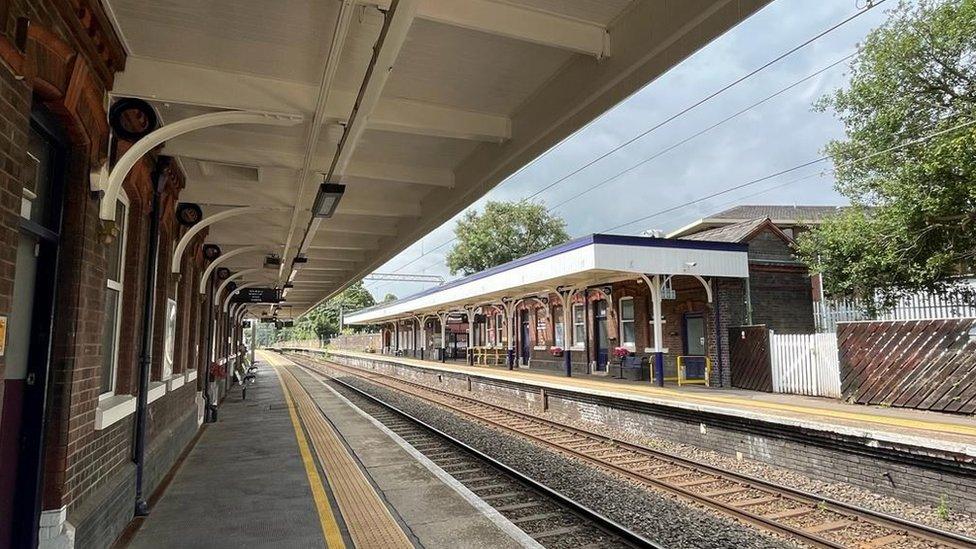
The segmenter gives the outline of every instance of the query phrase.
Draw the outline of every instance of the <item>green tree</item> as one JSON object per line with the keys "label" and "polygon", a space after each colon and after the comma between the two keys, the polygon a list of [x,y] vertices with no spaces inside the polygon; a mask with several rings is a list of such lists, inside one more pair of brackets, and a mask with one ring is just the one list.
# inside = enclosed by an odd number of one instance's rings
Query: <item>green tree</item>
{"label": "green tree", "polygon": [[398,299],[396,295],[392,293],[387,293],[384,297],[382,301],[384,303],[395,301]]}
{"label": "green tree", "polygon": [[[301,316],[295,323],[294,334],[301,339],[314,339],[324,340],[336,335],[340,332],[339,318],[340,310],[346,313],[374,305],[375,301],[371,294],[364,287],[362,281],[357,281],[337,296],[311,309]],[[361,327],[349,327],[354,331],[361,331]]]}
{"label": "green tree", "polygon": [[470,210],[456,223],[455,232],[457,243],[447,255],[447,264],[452,274],[469,275],[511,261],[528,254],[540,251],[567,241],[569,237],[565,229],[566,223],[562,218],[549,214],[542,204],[523,202],[502,202],[488,201],[482,214]]}
{"label": "green tree", "polygon": [[[799,240],[799,255],[824,276],[825,289],[829,294],[877,299],[878,307],[891,306],[899,296],[918,291],[943,293],[953,290],[958,273],[971,271],[976,253],[976,125],[953,129],[974,120],[976,113],[976,0],[922,0],[916,4],[903,3],[891,12],[888,21],[867,36],[852,64],[849,86],[821,99],[817,107],[833,110],[846,127],[846,139],[830,142],[826,149],[836,167],[836,188],[851,201],[852,207]],[[920,139],[942,131],[946,132],[928,139]]]}

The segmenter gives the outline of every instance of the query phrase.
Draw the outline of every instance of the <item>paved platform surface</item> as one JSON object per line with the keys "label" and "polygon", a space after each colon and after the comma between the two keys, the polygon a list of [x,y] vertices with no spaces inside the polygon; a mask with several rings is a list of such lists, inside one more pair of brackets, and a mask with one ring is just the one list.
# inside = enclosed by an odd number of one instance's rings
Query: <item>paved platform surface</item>
{"label": "paved platform surface", "polygon": [[209,425],[137,532],[130,545],[134,548],[275,547],[325,548],[320,522],[281,387],[274,372],[266,365],[258,371],[256,384],[248,388],[247,400],[242,400],[239,388],[232,390],[219,410],[219,422]]}
{"label": "paved platform surface", "polygon": [[518,381],[529,385],[632,400],[642,402],[744,417],[787,425],[791,425],[976,456],[976,418],[916,410],[854,405],[831,399],[733,389],[694,386],[661,388],[646,382],[636,382],[589,375],[566,378],[553,373],[520,368],[510,371],[505,367],[464,365],[331,349],[331,354],[375,360],[380,360],[440,371],[468,374],[495,379]]}
{"label": "paved platform surface", "polygon": [[259,354],[257,383],[249,388],[246,402],[237,388],[231,392],[220,409],[220,420],[206,429],[147,518],[143,520],[128,546],[137,548],[184,547],[270,547],[351,548],[444,547],[497,548],[538,547],[527,535],[402,441],[319,380],[285,358],[271,353]]}

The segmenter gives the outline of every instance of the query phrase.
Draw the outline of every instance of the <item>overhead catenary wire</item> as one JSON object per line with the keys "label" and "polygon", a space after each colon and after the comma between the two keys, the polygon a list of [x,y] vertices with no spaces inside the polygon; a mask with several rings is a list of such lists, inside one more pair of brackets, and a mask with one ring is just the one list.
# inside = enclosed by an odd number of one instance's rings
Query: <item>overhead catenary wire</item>
{"label": "overhead catenary wire", "polygon": [[[843,19],[736,79],[629,139],[585,163],[567,174],[550,183],[522,200],[529,200],[558,185],[615,153],[694,110],[783,60],[827,35],[833,32],[887,1],[879,0],[870,3]],[[853,53],[753,104],[690,137],[675,144],[655,156],[659,156],[739,116],[744,113],[765,103],[777,96],[841,63],[855,55]],[[430,249],[391,272],[396,273],[408,267],[424,257],[456,241],[456,236]],[[516,171],[514,175],[523,171],[547,156],[554,149],[550,149]],[[597,185],[602,185],[638,166],[634,166]],[[575,196],[547,210],[551,211],[576,198]],[[642,164],[654,159],[643,160]],[[385,286],[379,285],[374,290]]]}
{"label": "overhead catenary wire", "polygon": [[[736,185],[694,200],[666,208],[645,216],[601,230],[600,232],[611,231],[636,223],[706,200],[732,192],[736,190],[751,186],[778,176],[787,174],[830,159],[829,154],[788,168]],[[835,172],[839,170],[881,155],[924,142],[939,136],[976,124],[976,120],[972,120],[896,145],[842,163],[834,167],[831,171]]]}
{"label": "overhead catenary wire", "polygon": [[[683,203],[668,207],[626,222],[602,229],[597,232],[604,232],[613,231],[636,223],[645,221],[720,196],[790,173],[827,161],[832,157],[825,155],[770,174],[759,177]],[[829,170],[821,171],[803,176],[769,188],[764,192],[806,180],[818,175],[822,176],[887,153],[903,149],[958,130],[976,125],[976,118],[904,142],[842,163]],[[451,241],[448,241],[437,247],[442,247]],[[411,261],[413,262],[424,256],[420,256]]]}
{"label": "overhead catenary wire", "polygon": [[702,129],[660,150],[594,185],[589,187],[550,207],[549,212],[554,210],[609,183],[634,170],[727,123],[783,94],[801,84],[814,78],[852,58],[857,52],[853,52],[843,57],[757,101],[743,108],[713,124]]}

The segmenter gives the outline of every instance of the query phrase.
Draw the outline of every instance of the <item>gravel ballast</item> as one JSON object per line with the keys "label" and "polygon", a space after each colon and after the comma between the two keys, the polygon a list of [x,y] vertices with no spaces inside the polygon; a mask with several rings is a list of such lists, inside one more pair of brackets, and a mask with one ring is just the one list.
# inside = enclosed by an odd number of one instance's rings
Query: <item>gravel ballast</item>
{"label": "gravel ballast", "polygon": [[[725,548],[796,547],[792,543],[770,536],[667,494],[654,492],[582,464],[577,461],[483,425],[459,417],[455,414],[401,393],[377,386],[352,376],[338,374],[342,380],[403,410],[452,436],[457,438],[575,500],[640,533],[669,547],[680,548]],[[337,390],[348,394],[349,390],[336,385]]]}
{"label": "gravel ballast", "polygon": [[780,467],[746,459],[740,459],[713,451],[664,439],[641,435],[636,433],[591,422],[573,420],[563,417],[556,418],[538,414],[538,410],[526,405],[513,405],[512,401],[484,393],[467,394],[485,402],[551,420],[606,436],[716,467],[732,472],[739,473],[847,503],[860,506],[944,530],[976,537],[976,517],[963,513],[953,512],[951,508],[951,494],[947,494],[948,502],[945,514],[938,509],[939,501],[929,505],[914,504],[868,491],[845,483],[824,481]]}

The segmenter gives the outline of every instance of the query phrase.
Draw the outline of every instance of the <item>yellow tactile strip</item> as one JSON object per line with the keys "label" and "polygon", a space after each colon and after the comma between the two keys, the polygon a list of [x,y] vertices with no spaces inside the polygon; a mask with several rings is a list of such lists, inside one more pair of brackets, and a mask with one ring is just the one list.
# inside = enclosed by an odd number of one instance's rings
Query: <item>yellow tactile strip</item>
{"label": "yellow tactile strip", "polygon": [[412,544],[340,440],[338,435],[290,371],[279,364],[274,364],[283,382],[284,389],[292,398],[324,471],[356,549],[385,548],[413,548]]}
{"label": "yellow tactile strip", "polygon": [[706,395],[648,385],[638,386],[606,381],[574,377],[555,380],[545,379],[546,374],[512,371],[501,372],[490,369],[456,365],[445,366],[439,363],[406,358],[382,356],[346,351],[332,351],[336,354],[375,360],[391,360],[430,369],[482,375],[487,373],[489,377],[509,378],[558,388],[599,390],[620,394],[724,406],[746,410],[758,410],[807,419],[834,420],[871,424],[972,437],[976,436],[976,426],[953,423],[872,414],[868,411],[849,411],[747,399],[734,396]]}
{"label": "yellow tactile strip", "polygon": [[345,544],[339,527],[337,523],[313,458],[310,451],[290,394],[286,389],[280,371],[274,368],[282,388],[292,424],[295,431],[301,457],[305,468],[323,532],[323,537],[328,549],[345,549]]}

